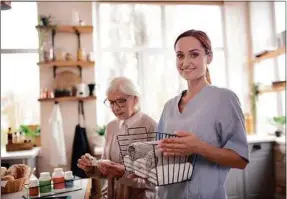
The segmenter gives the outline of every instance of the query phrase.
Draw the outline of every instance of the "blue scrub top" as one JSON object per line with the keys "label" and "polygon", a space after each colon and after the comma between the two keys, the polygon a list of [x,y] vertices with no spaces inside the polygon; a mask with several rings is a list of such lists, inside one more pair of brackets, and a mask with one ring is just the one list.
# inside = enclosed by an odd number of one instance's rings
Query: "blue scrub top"
{"label": "blue scrub top", "polygon": [[[234,151],[249,162],[249,158],[248,145],[245,130],[243,113],[238,99],[235,93],[228,89],[207,85],[195,96],[191,99],[185,107],[182,113],[179,112],[178,105],[181,98],[182,94],[173,98],[166,103],[158,125],[157,131],[163,133],[168,133],[172,134],[177,131],[185,131],[195,133],[198,138],[216,147],[230,149]],[[209,161],[198,154],[191,181],[159,187],[159,199],[227,199],[224,185],[231,167],[221,166]]]}

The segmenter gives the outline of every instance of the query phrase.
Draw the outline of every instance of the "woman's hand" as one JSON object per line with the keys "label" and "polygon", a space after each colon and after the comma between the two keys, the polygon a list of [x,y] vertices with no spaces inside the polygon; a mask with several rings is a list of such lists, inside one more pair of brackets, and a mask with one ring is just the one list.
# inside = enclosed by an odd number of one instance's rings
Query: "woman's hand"
{"label": "woman's hand", "polygon": [[109,177],[114,177],[119,178],[123,176],[125,172],[125,168],[124,165],[110,161],[108,162],[99,162],[98,165],[106,170],[108,178]]}
{"label": "woman's hand", "polygon": [[171,138],[167,138],[160,140],[159,146],[162,151],[163,151],[164,155],[168,155],[172,156],[173,155],[182,156],[189,155],[193,153],[197,153],[202,143],[194,133],[184,132],[178,132],[175,134],[179,137]]}
{"label": "woman's hand", "polygon": [[[95,158],[91,156],[91,155],[87,153],[87,154],[81,156],[81,157],[78,161],[78,162],[77,166],[82,169],[86,172],[92,172],[95,166],[93,166],[93,162],[95,161]],[[105,167],[99,163],[98,162],[97,167],[101,173],[105,176],[107,175],[107,171]]]}

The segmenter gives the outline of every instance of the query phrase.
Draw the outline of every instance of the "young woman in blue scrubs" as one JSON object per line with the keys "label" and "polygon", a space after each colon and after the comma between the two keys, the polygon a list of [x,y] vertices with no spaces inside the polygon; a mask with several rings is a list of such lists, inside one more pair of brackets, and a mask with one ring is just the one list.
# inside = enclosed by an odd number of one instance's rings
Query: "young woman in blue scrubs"
{"label": "young woman in blue scrubs", "polygon": [[158,131],[164,133],[175,133],[179,138],[170,138],[161,140],[160,146],[165,155],[185,155],[196,154],[198,156],[191,181],[159,187],[159,199],[226,199],[225,184],[230,168],[244,169],[249,161],[249,155],[244,123],[244,118],[239,101],[235,93],[230,90],[225,88],[221,88],[211,85],[209,76],[208,67],[212,60],[213,54],[210,40],[204,32],[197,30],[190,30],[179,35],[175,42],[174,46],[176,54],[176,61],[177,69],[181,77],[187,81],[188,86],[188,90],[184,91],[179,95],[169,100],[165,105],[158,127]]}

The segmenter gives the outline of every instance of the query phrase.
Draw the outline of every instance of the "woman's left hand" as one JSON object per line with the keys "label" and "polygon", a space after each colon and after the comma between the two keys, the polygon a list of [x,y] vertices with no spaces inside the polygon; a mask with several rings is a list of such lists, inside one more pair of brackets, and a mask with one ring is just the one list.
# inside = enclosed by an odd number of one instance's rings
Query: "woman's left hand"
{"label": "woman's left hand", "polygon": [[101,162],[102,166],[104,166],[107,171],[108,178],[109,177],[114,177],[119,178],[123,176],[125,172],[125,168],[124,165],[110,161],[111,162]]}
{"label": "woman's left hand", "polygon": [[186,132],[178,132],[175,134],[179,137],[169,138],[167,138],[163,139],[160,141],[159,146],[164,153],[164,155],[166,155],[173,156],[171,155],[182,156],[189,155],[195,153],[197,153],[199,148],[202,143],[194,133]]}

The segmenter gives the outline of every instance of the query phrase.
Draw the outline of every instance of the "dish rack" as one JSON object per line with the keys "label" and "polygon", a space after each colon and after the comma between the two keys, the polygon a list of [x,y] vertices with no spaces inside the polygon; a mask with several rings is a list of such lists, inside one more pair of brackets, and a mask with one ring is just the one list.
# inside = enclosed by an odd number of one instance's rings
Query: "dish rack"
{"label": "dish rack", "polygon": [[130,174],[134,174],[140,177],[145,179],[156,186],[160,186],[178,183],[192,180],[192,175],[194,170],[197,156],[195,154],[187,156],[164,156],[160,150],[158,146],[159,140],[178,136],[174,135],[165,133],[155,132],[147,132],[147,129],[145,127],[127,128],[127,134],[119,135],[117,137],[121,157],[127,173]]}

